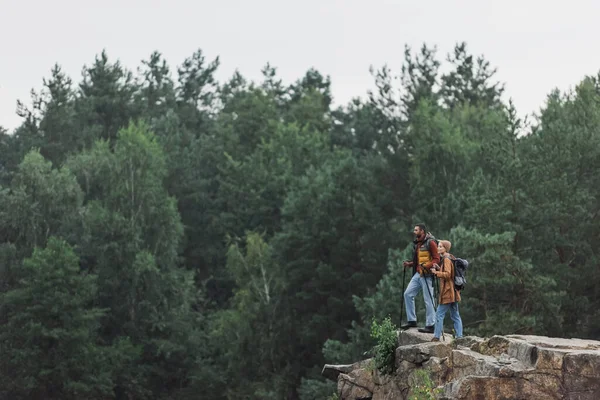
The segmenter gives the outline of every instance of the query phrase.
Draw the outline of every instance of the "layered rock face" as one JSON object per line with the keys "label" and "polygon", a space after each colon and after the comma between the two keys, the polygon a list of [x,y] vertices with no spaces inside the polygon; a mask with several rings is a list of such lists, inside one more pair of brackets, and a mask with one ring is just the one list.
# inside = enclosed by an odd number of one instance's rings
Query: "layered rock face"
{"label": "layered rock face", "polygon": [[416,382],[420,371],[427,371],[433,382],[433,386],[438,386],[437,398],[443,400],[459,399],[464,400],[523,400],[535,399],[600,400],[600,341],[512,335],[487,338],[469,337],[453,340],[446,335],[446,341],[430,342],[432,336],[413,330],[399,332],[395,358],[396,371],[391,375],[383,376],[374,368],[371,359],[348,365],[325,365],[323,375],[337,382],[339,400],[404,400],[414,394]]}

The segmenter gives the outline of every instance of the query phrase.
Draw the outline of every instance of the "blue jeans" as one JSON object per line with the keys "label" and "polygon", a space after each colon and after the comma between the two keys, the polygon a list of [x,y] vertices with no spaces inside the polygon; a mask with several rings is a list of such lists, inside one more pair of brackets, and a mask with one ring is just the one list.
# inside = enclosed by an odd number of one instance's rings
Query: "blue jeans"
{"label": "blue jeans", "polygon": [[436,321],[435,326],[434,337],[439,339],[441,335],[443,328],[444,319],[447,311],[450,310],[451,319],[454,323],[455,335],[456,338],[459,338],[463,336],[463,330],[462,321],[459,313],[459,309],[458,302],[453,302],[455,303],[440,304],[437,309]]}
{"label": "blue jeans", "polygon": [[416,321],[417,319],[415,309],[415,303],[414,299],[419,292],[423,291],[423,294],[426,307],[426,326],[434,326],[435,322],[435,313],[433,297],[434,296],[433,285],[433,277],[429,277],[425,278],[420,276],[419,273],[415,273],[411,279],[404,293],[405,306],[407,315],[407,321]]}

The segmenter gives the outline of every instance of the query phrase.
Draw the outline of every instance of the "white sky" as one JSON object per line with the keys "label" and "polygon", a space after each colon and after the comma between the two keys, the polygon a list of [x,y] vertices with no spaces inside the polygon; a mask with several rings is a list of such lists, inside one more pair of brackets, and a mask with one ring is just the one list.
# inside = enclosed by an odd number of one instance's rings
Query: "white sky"
{"label": "white sky", "polygon": [[261,68],[268,62],[275,66],[284,82],[289,83],[301,77],[308,68],[314,67],[332,78],[334,101],[341,105],[356,96],[362,96],[374,85],[368,67],[387,64],[399,74],[405,43],[417,48],[424,42],[438,47],[441,58],[459,41],[466,41],[471,52],[477,55],[483,54],[498,70],[498,79],[506,83],[507,95],[512,97],[521,114],[537,111],[552,88],[567,89],[576,84],[586,75],[596,75],[600,69],[600,53],[596,46],[600,37],[600,0],[547,1],[535,0],[433,0],[429,1],[379,0],[253,0],[174,0],[170,1],[140,0],[52,0],[0,0],[0,126],[12,129],[21,122],[15,112],[17,99],[28,101],[31,88],[39,89],[54,63],[58,62],[75,82],[79,82],[83,65],[92,63],[95,55],[106,49],[111,60],[117,59],[133,70],[156,49],[163,54],[174,72],[184,59],[200,47],[209,59],[221,56],[220,80],[225,80],[238,68],[246,78],[259,79]]}

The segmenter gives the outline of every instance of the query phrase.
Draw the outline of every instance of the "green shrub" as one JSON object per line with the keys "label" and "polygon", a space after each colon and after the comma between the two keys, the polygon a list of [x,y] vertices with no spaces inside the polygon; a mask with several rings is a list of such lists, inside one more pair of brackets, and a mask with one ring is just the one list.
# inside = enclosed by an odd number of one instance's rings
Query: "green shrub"
{"label": "green shrub", "polygon": [[380,324],[374,318],[371,327],[371,337],[376,340],[376,344],[374,348],[375,360],[375,366],[384,375],[393,373],[395,370],[395,351],[397,347],[397,327],[392,322],[390,317],[386,317]]}
{"label": "green shrub", "polygon": [[434,383],[431,378],[427,370],[421,369],[414,372],[413,377],[412,394],[409,398],[409,400],[436,400],[436,395],[440,394],[441,390],[436,388]]}

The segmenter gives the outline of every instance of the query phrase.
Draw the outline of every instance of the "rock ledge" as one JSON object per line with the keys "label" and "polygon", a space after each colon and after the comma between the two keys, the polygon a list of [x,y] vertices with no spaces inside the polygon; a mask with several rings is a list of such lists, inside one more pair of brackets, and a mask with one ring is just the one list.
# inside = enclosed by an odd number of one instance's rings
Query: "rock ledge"
{"label": "rock ledge", "polygon": [[454,340],[446,334],[446,341],[430,342],[431,336],[412,329],[398,333],[398,346],[396,350],[395,373],[388,376],[381,375],[374,367],[371,359],[348,365],[325,365],[322,374],[329,379],[336,381],[340,400],[405,400],[412,394],[417,371],[426,370],[439,390],[437,398],[441,400],[495,400],[556,399],[581,400],[600,400],[600,342],[591,340],[553,338],[541,336],[518,335],[494,336],[490,338],[467,337]]}

